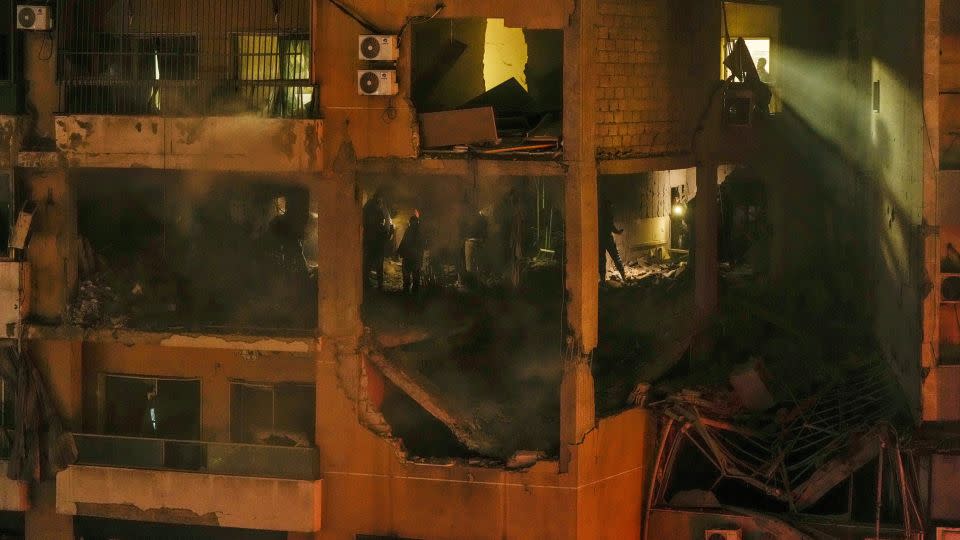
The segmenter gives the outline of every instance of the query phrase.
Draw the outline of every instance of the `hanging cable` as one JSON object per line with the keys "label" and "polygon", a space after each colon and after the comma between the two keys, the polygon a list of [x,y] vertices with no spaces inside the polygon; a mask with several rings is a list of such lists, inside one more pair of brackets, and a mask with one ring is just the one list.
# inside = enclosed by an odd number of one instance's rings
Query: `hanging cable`
{"label": "hanging cable", "polygon": [[412,25],[424,23],[434,19],[446,7],[443,2],[437,2],[435,12],[429,16],[415,16],[407,19],[398,31],[398,47],[402,39],[405,29],[410,25]]}
{"label": "hanging cable", "polygon": [[349,17],[355,21],[372,34],[382,34],[385,33],[368,21],[359,15],[355,13],[341,2],[340,0],[327,0],[332,4]]}

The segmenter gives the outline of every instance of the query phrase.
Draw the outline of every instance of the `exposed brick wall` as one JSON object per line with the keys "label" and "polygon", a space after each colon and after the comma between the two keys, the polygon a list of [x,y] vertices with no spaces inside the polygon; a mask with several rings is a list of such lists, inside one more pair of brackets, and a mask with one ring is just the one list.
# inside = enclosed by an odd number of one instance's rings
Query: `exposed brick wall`
{"label": "exposed brick wall", "polygon": [[602,158],[631,157],[689,152],[696,119],[705,105],[704,70],[708,64],[704,57],[712,58],[719,74],[719,40],[715,50],[701,51],[698,44],[703,42],[699,18],[703,11],[696,0],[600,0],[596,45],[597,75],[597,116],[596,131],[598,156]]}

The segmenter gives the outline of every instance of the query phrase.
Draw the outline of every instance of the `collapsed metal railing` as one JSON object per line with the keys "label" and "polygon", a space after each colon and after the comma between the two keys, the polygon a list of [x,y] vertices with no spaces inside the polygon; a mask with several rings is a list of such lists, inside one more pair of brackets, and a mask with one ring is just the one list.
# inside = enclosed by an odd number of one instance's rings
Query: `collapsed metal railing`
{"label": "collapsed metal railing", "polygon": [[[705,399],[699,393],[686,391],[651,405],[665,418],[648,500],[651,505],[664,499],[682,443],[692,444],[720,472],[720,477],[738,480],[789,506],[791,513],[801,512],[813,506],[831,490],[869,462],[879,458],[878,485],[883,481],[882,466],[885,461],[891,464],[898,479],[906,534],[922,531],[924,521],[917,494],[917,473],[913,455],[901,448],[900,436],[891,422],[902,406],[890,396],[896,395],[895,383],[884,368],[878,365],[860,370],[810,398],[795,401],[791,410],[781,409],[775,416],[765,415],[753,421],[733,421],[737,409],[720,400]],[[877,506],[877,528],[880,522],[880,510]]]}

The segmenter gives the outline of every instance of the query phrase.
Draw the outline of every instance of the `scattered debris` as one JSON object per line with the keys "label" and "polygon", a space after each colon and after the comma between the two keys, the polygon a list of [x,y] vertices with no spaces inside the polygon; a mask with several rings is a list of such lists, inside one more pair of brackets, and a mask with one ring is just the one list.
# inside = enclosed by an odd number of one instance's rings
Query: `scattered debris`
{"label": "scattered debris", "polygon": [[766,377],[762,360],[758,358],[751,358],[748,362],[738,367],[730,374],[729,381],[741,403],[748,409],[752,411],[764,411],[770,408],[776,403],[765,382]]}
{"label": "scattered debris", "polygon": [[537,463],[540,460],[545,458],[545,454],[543,452],[533,451],[517,451],[506,461],[506,469],[521,469],[530,467]]}

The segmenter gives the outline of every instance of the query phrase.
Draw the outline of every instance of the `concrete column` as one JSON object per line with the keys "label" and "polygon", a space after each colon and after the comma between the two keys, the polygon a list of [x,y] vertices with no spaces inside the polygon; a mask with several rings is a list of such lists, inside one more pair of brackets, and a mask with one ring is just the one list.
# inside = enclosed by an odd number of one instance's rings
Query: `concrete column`
{"label": "concrete column", "polygon": [[[68,429],[77,430],[81,427],[82,399],[82,374],[81,341],[37,341],[30,343],[30,350],[48,390],[53,397],[59,413],[61,414]],[[74,539],[73,516],[61,515],[56,512],[56,482],[52,479],[31,485],[31,508],[25,514],[25,531],[27,540]]]}
{"label": "concrete column", "polygon": [[28,82],[26,97],[31,124],[29,128],[33,139],[54,139],[53,113],[59,108],[59,94],[57,90],[55,49],[56,45],[52,35],[46,32],[23,32],[24,42],[23,60],[24,78]]}
{"label": "concrete column", "polygon": [[694,214],[694,232],[695,242],[694,247],[695,304],[698,328],[702,328],[716,312],[718,305],[718,277],[719,273],[718,254],[718,203],[717,164],[712,162],[698,164],[696,173],[697,193]]}
{"label": "concrete column", "polygon": [[61,515],[56,512],[56,487],[55,482],[51,480],[33,486],[32,508],[25,513],[25,540],[71,540],[75,539],[73,517],[69,515]]}
{"label": "concrete column", "polygon": [[566,254],[567,323],[570,334],[566,345],[561,386],[561,434],[560,471],[565,472],[570,466],[570,446],[578,443],[595,424],[594,383],[590,366],[590,359],[597,345],[598,301],[598,251],[597,172],[595,135],[596,87],[596,65],[595,58],[597,0],[586,0],[577,3],[564,34],[564,97],[563,130],[566,159],[569,165],[565,186]]}
{"label": "concrete column", "polygon": [[74,293],[78,277],[78,242],[76,197],[68,178],[67,170],[36,170],[29,171],[25,178],[29,198],[38,204],[33,221],[33,232],[25,254],[31,266],[31,315],[47,322],[61,322]]}

